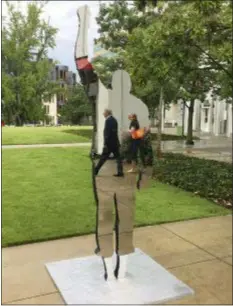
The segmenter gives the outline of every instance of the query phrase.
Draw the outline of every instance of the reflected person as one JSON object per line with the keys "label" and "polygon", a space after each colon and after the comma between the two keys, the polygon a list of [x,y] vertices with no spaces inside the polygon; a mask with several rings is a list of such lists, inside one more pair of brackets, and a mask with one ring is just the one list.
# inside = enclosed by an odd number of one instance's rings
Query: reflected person
{"label": "reflected person", "polygon": [[130,121],[129,132],[131,136],[131,146],[130,150],[131,150],[132,161],[133,167],[128,171],[129,173],[136,172],[137,172],[138,156],[138,152],[140,155],[140,157],[143,168],[145,169],[146,165],[144,151],[144,137],[146,130],[146,128],[140,128],[140,125],[136,114],[131,114],[127,117]]}
{"label": "reflected person", "polygon": [[118,136],[118,124],[117,120],[113,117],[112,112],[110,109],[105,109],[103,114],[105,118],[104,137],[104,147],[98,163],[95,168],[95,175],[99,175],[98,174],[101,168],[108,159],[111,153],[113,153],[117,163],[117,173],[113,175],[117,177],[122,177],[124,176],[123,169],[123,165],[122,160],[120,154],[120,144]]}

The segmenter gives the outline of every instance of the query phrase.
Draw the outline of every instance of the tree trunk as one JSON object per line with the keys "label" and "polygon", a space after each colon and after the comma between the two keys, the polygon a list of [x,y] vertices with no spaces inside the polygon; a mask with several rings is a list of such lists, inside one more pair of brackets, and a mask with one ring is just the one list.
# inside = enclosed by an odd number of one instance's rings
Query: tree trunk
{"label": "tree trunk", "polygon": [[187,145],[194,145],[193,136],[193,120],[194,104],[194,99],[192,99],[190,103],[190,106],[188,108],[188,128],[186,142]]}
{"label": "tree trunk", "polygon": [[182,114],[182,137],[184,137],[184,125],[185,113],[185,109],[186,105],[185,107],[185,101],[181,102],[183,103]]}
{"label": "tree trunk", "polygon": [[151,127],[154,127],[155,125],[155,108],[150,107],[152,108],[149,109],[150,119],[150,123]]}
{"label": "tree trunk", "polygon": [[157,141],[157,148],[156,152],[157,154],[157,158],[160,159],[162,155],[161,150],[161,146],[162,130],[162,120],[163,112],[162,114],[163,106],[162,108],[163,102],[163,87],[161,87],[160,94],[159,106],[158,115],[158,124]]}
{"label": "tree trunk", "polygon": [[[21,126],[23,125],[22,114],[21,110],[20,106],[21,108],[20,97],[18,92],[17,90],[16,92],[16,103],[18,111],[18,115],[17,113],[15,120],[15,125],[17,126]],[[17,88],[16,86],[16,91],[17,89]]]}
{"label": "tree trunk", "polygon": [[22,126],[22,122],[21,117],[20,115],[16,115],[15,121],[15,125],[18,127]]}
{"label": "tree trunk", "polygon": [[151,127],[155,127],[155,117],[150,117],[150,125]]}

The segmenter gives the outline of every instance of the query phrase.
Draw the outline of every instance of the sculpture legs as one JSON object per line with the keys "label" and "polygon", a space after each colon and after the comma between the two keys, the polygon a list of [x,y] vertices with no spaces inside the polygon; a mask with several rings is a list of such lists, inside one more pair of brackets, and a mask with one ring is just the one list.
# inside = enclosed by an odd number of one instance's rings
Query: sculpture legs
{"label": "sculpture legs", "polygon": [[113,259],[112,257],[109,257],[104,259],[105,260],[107,275],[107,280],[110,281],[115,280],[114,269],[114,264]]}
{"label": "sculpture legs", "polygon": [[126,277],[127,267],[128,255],[123,255],[121,256],[120,257],[120,267],[118,275],[118,279],[124,279]]}
{"label": "sculpture legs", "polygon": [[[135,188],[130,184],[130,180],[126,178],[114,178],[111,176],[105,176],[100,174],[100,176],[96,178],[98,189],[98,204],[97,227],[97,233],[99,245],[99,255],[102,256],[107,275],[106,279],[111,280],[115,278],[123,278],[126,276],[127,266],[127,255],[134,252],[133,239],[133,226],[134,220],[135,198],[134,192]],[[115,166],[113,161],[107,161],[106,164],[111,163]],[[135,183],[135,177],[130,179]]]}

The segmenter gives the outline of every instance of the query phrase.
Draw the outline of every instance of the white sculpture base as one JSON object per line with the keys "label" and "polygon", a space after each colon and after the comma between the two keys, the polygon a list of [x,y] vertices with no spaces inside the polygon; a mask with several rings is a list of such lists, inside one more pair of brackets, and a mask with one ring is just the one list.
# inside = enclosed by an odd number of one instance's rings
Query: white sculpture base
{"label": "white sculpture base", "polygon": [[66,304],[147,304],[151,303],[155,304],[162,303],[180,298],[194,293],[192,289],[180,281],[160,265],[147,255],[137,248],[134,253],[129,254],[128,259],[126,278],[120,280],[104,281],[102,261],[100,257],[94,256],[65,260],[46,264],[47,269],[60,292]]}

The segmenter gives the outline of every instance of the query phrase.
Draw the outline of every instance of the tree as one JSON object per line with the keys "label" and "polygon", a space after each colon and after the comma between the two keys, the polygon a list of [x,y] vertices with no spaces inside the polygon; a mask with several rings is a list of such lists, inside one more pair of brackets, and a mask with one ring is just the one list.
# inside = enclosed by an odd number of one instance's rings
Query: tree
{"label": "tree", "polygon": [[99,31],[100,36],[97,40],[104,48],[113,52],[120,52],[124,49],[126,45],[128,40],[128,36],[139,24],[140,18],[137,14],[137,9],[129,5],[127,1],[121,0],[117,0],[110,4],[102,3],[100,6],[99,14],[96,20],[99,27],[98,33]]}
{"label": "tree", "polygon": [[[222,12],[224,6],[218,1],[207,1],[212,10],[208,16],[200,13],[200,9],[197,5],[195,1],[176,1],[169,3],[167,8],[159,17],[155,18],[153,23],[145,29],[136,29],[128,40],[133,42],[134,48],[128,49],[129,61],[132,57],[131,66],[134,67],[132,73],[137,80],[144,86],[149,79],[153,80],[153,84],[168,84],[167,73],[171,75],[171,79],[177,84],[177,90],[180,86],[179,94],[186,102],[190,101],[190,105],[186,104],[189,110],[187,144],[193,144],[192,133],[192,125],[194,105],[194,101],[199,98],[203,101],[207,92],[216,85],[217,80],[216,71],[221,72],[226,74],[226,69],[221,61],[213,60],[211,53],[211,47],[214,51],[217,43],[209,45],[206,39],[216,37],[216,32],[210,27],[211,23],[210,14],[214,15],[218,21],[220,27],[219,13],[217,7]],[[190,33],[190,29],[193,29],[190,35],[186,35]],[[220,41],[222,37],[217,37]],[[163,89],[165,94],[167,89]],[[140,53],[139,50],[144,51]]]}
{"label": "tree", "polygon": [[[161,72],[159,82],[153,67],[160,66],[150,62],[153,73],[148,69],[148,62],[145,56],[143,43],[144,37],[143,31],[154,21],[154,19],[159,17],[162,12],[162,7],[155,13],[153,9],[156,3],[149,4],[150,9],[145,10],[135,2],[133,6],[129,6],[126,1],[116,1],[112,4],[102,6],[97,21],[100,27],[100,39],[97,41],[103,45],[103,47],[108,48],[112,51],[118,53],[118,57],[115,61],[116,65],[114,65],[113,60],[107,61],[102,60],[101,66],[103,72],[105,66],[108,71],[113,72],[113,68],[116,68],[118,62],[118,68],[126,69],[131,75],[133,87],[132,88],[133,93],[143,100],[147,105],[149,109],[152,125],[154,122],[157,110],[157,118],[160,119],[160,125],[161,123],[161,114],[158,114],[158,108],[160,97],[161,81]],[[173,82],[170,75],[166,80],[166,86],[163,84],[168,90],[165,91],[165,101],[170,101],[177,89]],[[96,69],[99,75],[103,75],[100,70]],[[162,79],[163,82],[165,79],[165,75]],[[139,13],[141,9],[144,13]],[[112,69],[107,69],[110,65]],[[160,148],[160,141],[158,141],[159,146]],[[135,35],[133,33],[137,31]],[[165,74],[167,77],[167,72]]]}
{"label": "tree", "polygon": [[[189,110],[187,143],[193,143],[192,134],[192,121],[195,98],[204,101],[206,93],[213,88],[219,88],[219,94],[223,97],[228,97],[232,90],[231,82],[232,70],[232,42],[231,23],[232,3],[220,1],[186,1],[159,1],[157,5],[157,13],[152,2],[148,1],[134,1],[134,6],[130,7],[120,1],[116,1],[110,6],[104,6],[99,18],[101,40],[107,48],[113,48],[123,59],[125,68],[130,72],[133,85],[133,90],[148,106],[152,115],[159,103],[160,92],[162,86],[164,99],[168,103],[174,101],[179,97],[183,98]],[[124,10],[128,14],[126,18],[121,17]],[[130,18],[135,21],[128,26]],[[139,14],[140,9],[144,14]],[[115,22],[110,22],[112,17]]]}
{"label": "tree", "polygon": [[55,36],[58,31],[47,22],[41,18],[45,4],[41,1],[28,3],[26,15],[25,16],[19,8],[7,1],[8,17],[8,21],[4,23],[2,31],[2,95],[5,105],[4,110],[7,120],[17,125],[21,125],[29,120],[29,122],[43,120],[44,112],[42,105],[42,98],[45,98],[52,94],[56,93],[58,89],[56,82],[51,82],[49,79],[50,72],[55,65],[47,56],[49,48],[55,48]]}
{"label": "tree", "polygon": [[125,68],[124,62],[125,56],[125,47],[128,41],[128,37],[132,30],[138,26],[139,22],[139,18],[136,13],[136,8],[129,6],[128,1],[118,0],[110,4],[102,3],[100,6],[99,14],[96,20],[99,27],[98,33],[99,31],[100,36],[95,42],[105,49],[115,53],[117,56],[110,58],[98,58],[93,61],[93,64],[98,75],[105,86],[109,86],[111,83],[112,73],[116,70]]}
{"label": "tree", "polygon": [[146,12],[145,11],[147,8],[152,9],[156,8],[158,4],[158,0],[134,0],[134,4],[136,8],[140,11]]}
{"label": "tree", "polygon": [[61,118],[60,118],[62,122],[77,125],[75,124],[80,124],[80,120],[84,117],[91,116],[92,110],[91,105],[86,94],[82,85],[80,84],[76,84],[75,86],[68,88],[67,95],[67,100],[64,106],[62,107],[60,115],[61,115]]}
{"label": "tree", "polygon": [[126,65],[130,72],[134,86],[134,91],[144,102],[148,106],[150,113],[151,121],[152,125],[155,117],[156,117],[158,123],[157,144],[157,157],[160,158],[161,154],[161,139],[162,127],[163,105],[168,105],[172,101],[174,101],[179,90],[179,84],[177,84],[176,76],[173,68],[167,60],[166,50],[163,45],[155,44],[151,38],[152,34],[155,37],[159,36],[163,25],[160,18],[156,18],[156,28],[151,25],[147,29],[141,28],[135,29],[131,35],[130,35],[128,44],[126,48],[127,57],[126,58]]}
{"label": "tree", "polygon": [[[102,46],[107,49],[116,53],[116,57],[107,59],[103,58],[98,58],[92,62],[102,82],[107,86],[111,81],[111,77],[113,72],[118,69],[125,69],[129,71],[132,77],[133,85],[133,92],[142,99],[149,107],[152,121],[155,115],[155,110],[154,103],[158,105],[159,95],[154,82],[150,82],[150,77],[148,80],[148,72],[139,79],[138,75],[134,79],[133,68],[138,69],[138,64],[136,67],[134,61],[131,57],[131,62],[126,59],[131,56],[130,49],[127,44],[131,44],[132,48],[137,49],[137,41],[140,40],[143,35],[141,30],[141,36],[137,35],[137,39],[133,33],[135,29],[144,29],[153,22],[155,15],[153,11],[147,10],[147,12],[140,13],[137,1],[135,2],[133,6],[128,4],[127,1],[118,0],[110,4],[101,4],[100,8],[99,15],[96,19],[100,29],[99,28],[100,38],[96,41]],[[143,53],[138,48],[139,57],[143,59]],[[156,5],[154,0],[152,7]],[[135,42],[133,41],[135,37]]]}
{"label": "tree", "polygon": [[[209,90],[220,86],[222,90],[222,98],[224,97],[223,91],[227,92],[226,88],[228,88],[228,94],[232,89],[230,81],[226,84],[221,84],[219,76],[223,75],[230,80],[232,77],[232,57],[229,56],[232,42],[232,36],[229,18],[230,12],[232,13],[232,9],[228,2],[216,1],[189,1],[191,2],[181,1],[176,3],[170,4],[168,9],[164,12],[163,17],[164,28],[161,37],[168,49],[168,53],[170,52],[169,60],[175,64],[180,84],[184,90],[186,101],[188,97],[190,102],[188,123],[187,144],[193,144],[192,135],[192,122],[194,103],[195,99],[200,99],[203,103],[206,94]],[[226,38],[228,39],[227,48],[228,52],[223,56],[215,56],[214,51],[219,50],[219,46],[223,46]]]}
{"label": "tree", "polygon": [[[153,44],[154,40],[150,42],[151,36],[151,29],[149,26],[147,29],[139,28],[134,31],[130,36],[126,49],[126,54],[125,65],[130,73],[131,75],[134,93],[146,103],[150,111],[150,116],[153,120],[157,108],[159,104],[160,91],[162,85],[164,89],[164,99],[168,104],[173,100],[179,88],[176,83],[175,75],[173,70],[166,61],[166,55],[163,48],[158,44]],[[162,23],[156,20],[157,30],[153,27],[153,33],[155,34],[160,31],[160,27],[162,27]]]}
{"label": "tree", "polygon": [[203,25],[205,32],[209,34],[205,36],[203,42],[205,45],[205,49],[207,49],[206,56],[206,61],[208,65],[213,67],[216,72],[216,83],[220,85],[219,91],[218,92],[221,97],[228,99],[232,97],[232,76],[233,78],[232,69],[232,1],[224,1],[208,2],[201,3],[203,2],[197,2],[196,5],[200,13],[203,17],[204,25]]}
{"label": "tree", "polygon": [[110,85],[111,87],[112,76],[113,72],[119,69],[124,69],[124,62],[120,56],[116,54],[116,56],[111,58],[101,57],[97,58],[92,61],[93,66],[97,74],[101,81],[105,86],[107,89]]}
{"label": "tree", "polygon": [[101,62],[102,67],[105,64],[111,68],[115,67],[120,68],[125,67],[124,60],[126,55],[125,50],[128,42],[129,36],[133,31],[135,29],[139,27],[146,27],[153,21],[154,17],[154,13],[149,11],[142,14],[138,8],[136,4],[133,5],[124,0],[117,0],[110,4],[102,3],[100,6],[99,14],[96,20],[99,27],[98,33],[99,31],[100,37],[94,41],[99,44],[104,48],[117,54],[117,57],[106,60],[97,59],[97,62]]}

